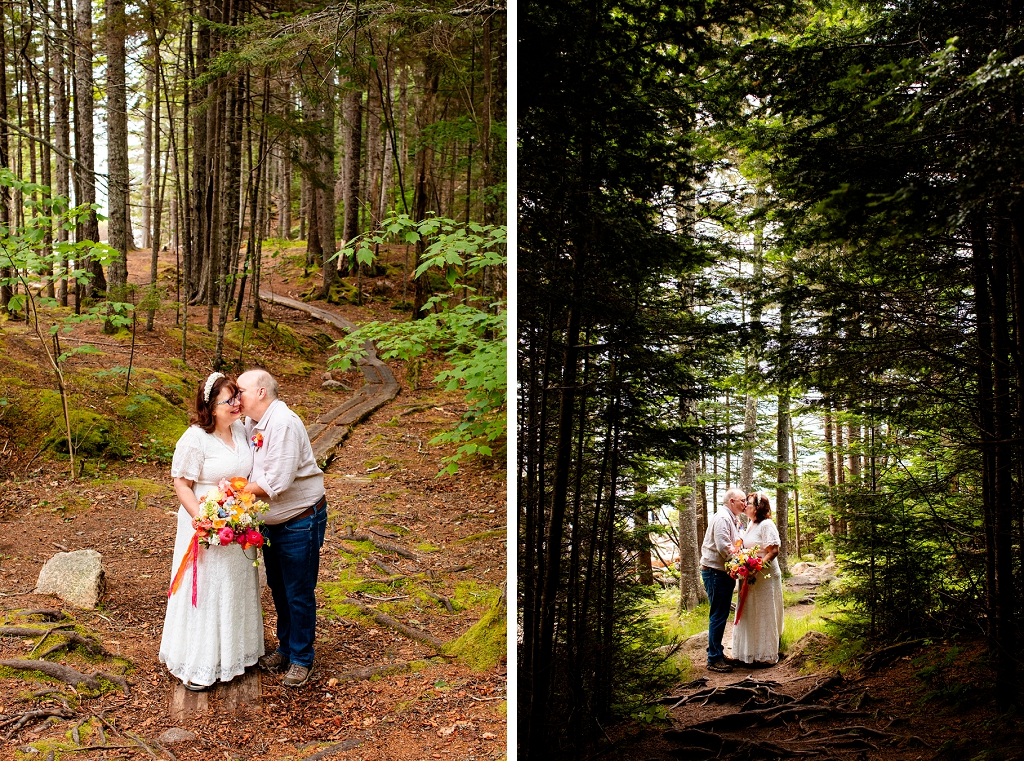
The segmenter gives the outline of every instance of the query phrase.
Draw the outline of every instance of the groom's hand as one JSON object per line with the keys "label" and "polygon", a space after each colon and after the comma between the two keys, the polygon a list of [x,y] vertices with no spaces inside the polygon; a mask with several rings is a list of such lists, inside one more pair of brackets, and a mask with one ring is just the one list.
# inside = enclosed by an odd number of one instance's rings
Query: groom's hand
{"label": "groom's hand", "polygon": [[269,498],[264,489],[254,482],[249,481],[243,491],[251,493],[260,498]]}

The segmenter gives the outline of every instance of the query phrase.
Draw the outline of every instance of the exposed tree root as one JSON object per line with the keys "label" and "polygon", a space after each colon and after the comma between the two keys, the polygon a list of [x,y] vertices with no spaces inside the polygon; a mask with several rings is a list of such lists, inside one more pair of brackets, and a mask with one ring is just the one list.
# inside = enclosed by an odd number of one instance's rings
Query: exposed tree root
{"label": "exposed tree root", "polygon": [[0,728],[13,725],[9,732],[5,736],[4,740],[9,740],[21,729],[31,721],[53,717],[64,718],[64,719],[73,718],[75,714],[66,712],[61,710],[47,709],[39,709],[27,712],[18,717],[0,723]]}
{"label": "exposed tree root", "polygon": [[917,639],[888,646],[874,651],[865,656],[861,662],[866,673],[870,672],[890,664],[903,655],[921,645],[926,641],[923,639]]}
{"label": "exposed tree root", "polygon": [[63,664],[40,660],[29,660],[16,659],[0,661],[0,666],[6,667],[18,670],[30,670],[37,671],[76,687],[82,685],[91,690],[99,691],[102,686],[96,677],[101,677],[112,683],[120,686],[127,696],[128,692],[128,682],[122,677],[99,671],[95,672],[91,675],[87,675]]}
{"label": "exposed tree root", "polygon": [[819,699],[827,692],[844,681],[842,676],[838,673],[828,677],[813,687],[794,701],[798,704],[812,703],[811,702]]}
{"label": "exposed tree root", "polygon": [[832,707],[823,705],[806,705],[790,704],[785,706],[751,710],[740,713],[728,714],[691,725],[686,729],[696,729],[704,731],[735,731],[759,725],[764,726],[802,718],[816,718],[822,716],[833,718],[858,717],[867,715],[863,712],[839,711]]}
{"label": "exposed tree root", "polygon": [[66,617],[63,611],[52,609],[41,608],[39,609],[34,609],[17,611],[18,617],[25,617],[37,615],[54,620],[61,620]]}
{"label": "exposed tree root", "polygon": [[74,686],[82,685],[92,690],[100,690],[101,686],[98,680],[93,676],[87,675],[65,665],[46,661],[13,659],[0,661],[0,666],[21,670],[32,670],[41,672],[49,676]]}
{"label": "exposed tree root", "polygon": [[387,563],[382,559],[376,556],[371,556],[374,566],[376,567],[388,576],[399,576],[404,578],[408,578],[407,574],[402,573],[400,570]]}
{"label": "exposed tree root", "polygon": [[775,759],[819,755],[817,750],[795,750],[788,747],[784,748],[769,742],[758,742],[745,739],[737,739],[720,735],[715,733],[692,728],[669,730],[664,733],[664,738],[682,744],[687,750],[686,759],[705,759],[741,755],[748,758],[765,759]]}
{"label": "exposed tree root", "polygon": [[28,627],[6,626],[0,626],[0,637],[31,637],[44,636],[54,629],[45,629]]}
{"label": "exposed tree root", "polygon": [[355,739],[348,739],[319,751],[308,757],[305,761],[317,761],[357,747],[363,741]]}
{"label": "exposed tree root", "polygon": [[61,649],[68,648],[72,645],[82,645],[88,652],[98,656],[109,656],[110,654],[101,644],[76,632],[62,632],[68,637],[65,641],[53,646],[38,657],[43,658]]}
{"label": "exposed tree root", "polygon": [[425,643],[439,650],[443,644],[440,640],[427,632],[410,627],[351,598],[346,598],[341,602],[351,605],[372,618],[381,625],[399,632],[411,639]]}
{"label": "exposed tree root", "polygon": [[359,541],[369,542],[382,549],[388,552],[399,555],[408,559],[416,561],[420,558],[412,551],[394,544],[374,535],[363,533],[349,533],[338,537],[342,540]]}
{"label": "exposed tree root", "polygon": [[420,590],[429,597],[440,603],[446,608],[448,612],[454,614],[454,607],[448,598],[443,595],[438,594],[421,587]]}

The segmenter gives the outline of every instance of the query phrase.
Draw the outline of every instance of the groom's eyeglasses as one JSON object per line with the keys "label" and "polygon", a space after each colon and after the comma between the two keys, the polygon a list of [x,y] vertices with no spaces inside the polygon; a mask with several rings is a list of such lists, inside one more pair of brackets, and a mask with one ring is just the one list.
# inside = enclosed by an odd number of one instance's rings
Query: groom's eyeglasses
{"label": "groom's eyeglasses", "polygon": [[234,406],[240,403],[240,393],[236,394],[227,400],[221,402],[217,402],[214,406],[223,405],[227,405]]}

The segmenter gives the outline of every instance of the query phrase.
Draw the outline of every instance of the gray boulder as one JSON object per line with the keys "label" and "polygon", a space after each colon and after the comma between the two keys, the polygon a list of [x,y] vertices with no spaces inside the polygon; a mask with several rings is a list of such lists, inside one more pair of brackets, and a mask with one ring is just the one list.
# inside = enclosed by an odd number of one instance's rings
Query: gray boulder
{"label": "gray boulder", "polygon": [[187,742],[195,739],[196,735],[190,731],[177,727],[171,727],[159,736],[158,741],[164,745],[171,745],[183,742]]}
{"label": "gray boulder", "polygon": [[325,380],[321,385],[321,388],[331,390],[329,389],[348,391],[352,389],[342,383],[332,379],[329,380]]}
{"label": "gray boulder", "polygon": [[70,605],[82,609],[95,609],[105,590],[105,578],[100,553],[90,549],[56,554],[41,569],[37,582],[35,592],[39,594],[54,594]]}

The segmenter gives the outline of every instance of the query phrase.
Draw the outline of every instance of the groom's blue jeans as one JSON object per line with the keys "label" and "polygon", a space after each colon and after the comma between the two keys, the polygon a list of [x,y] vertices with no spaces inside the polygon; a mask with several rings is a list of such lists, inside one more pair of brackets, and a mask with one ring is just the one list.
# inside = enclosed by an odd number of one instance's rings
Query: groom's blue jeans
{"label": "groom's blue jeans", "polygon": [[708,664],[724,660],[724,650],[722,642],[727,621],[730,614],[730,608],[735,584],[735,580],[723,571],[702,568],[701,573],[703,584],[708,595],[710,612],[709,616],[708,657]]}
{"label": "groom's blue jeans", "polygon": [[309,667],[313,665],[316,616],[315,588],[317,583],[321,548],[324,541],[327,522],[327,501],[322,499],[313,515],[278,525],[265,525],[265,532],[270,542],[264,551],[267,578],[273,597],[277,614],[278,649],[290,662]]}

